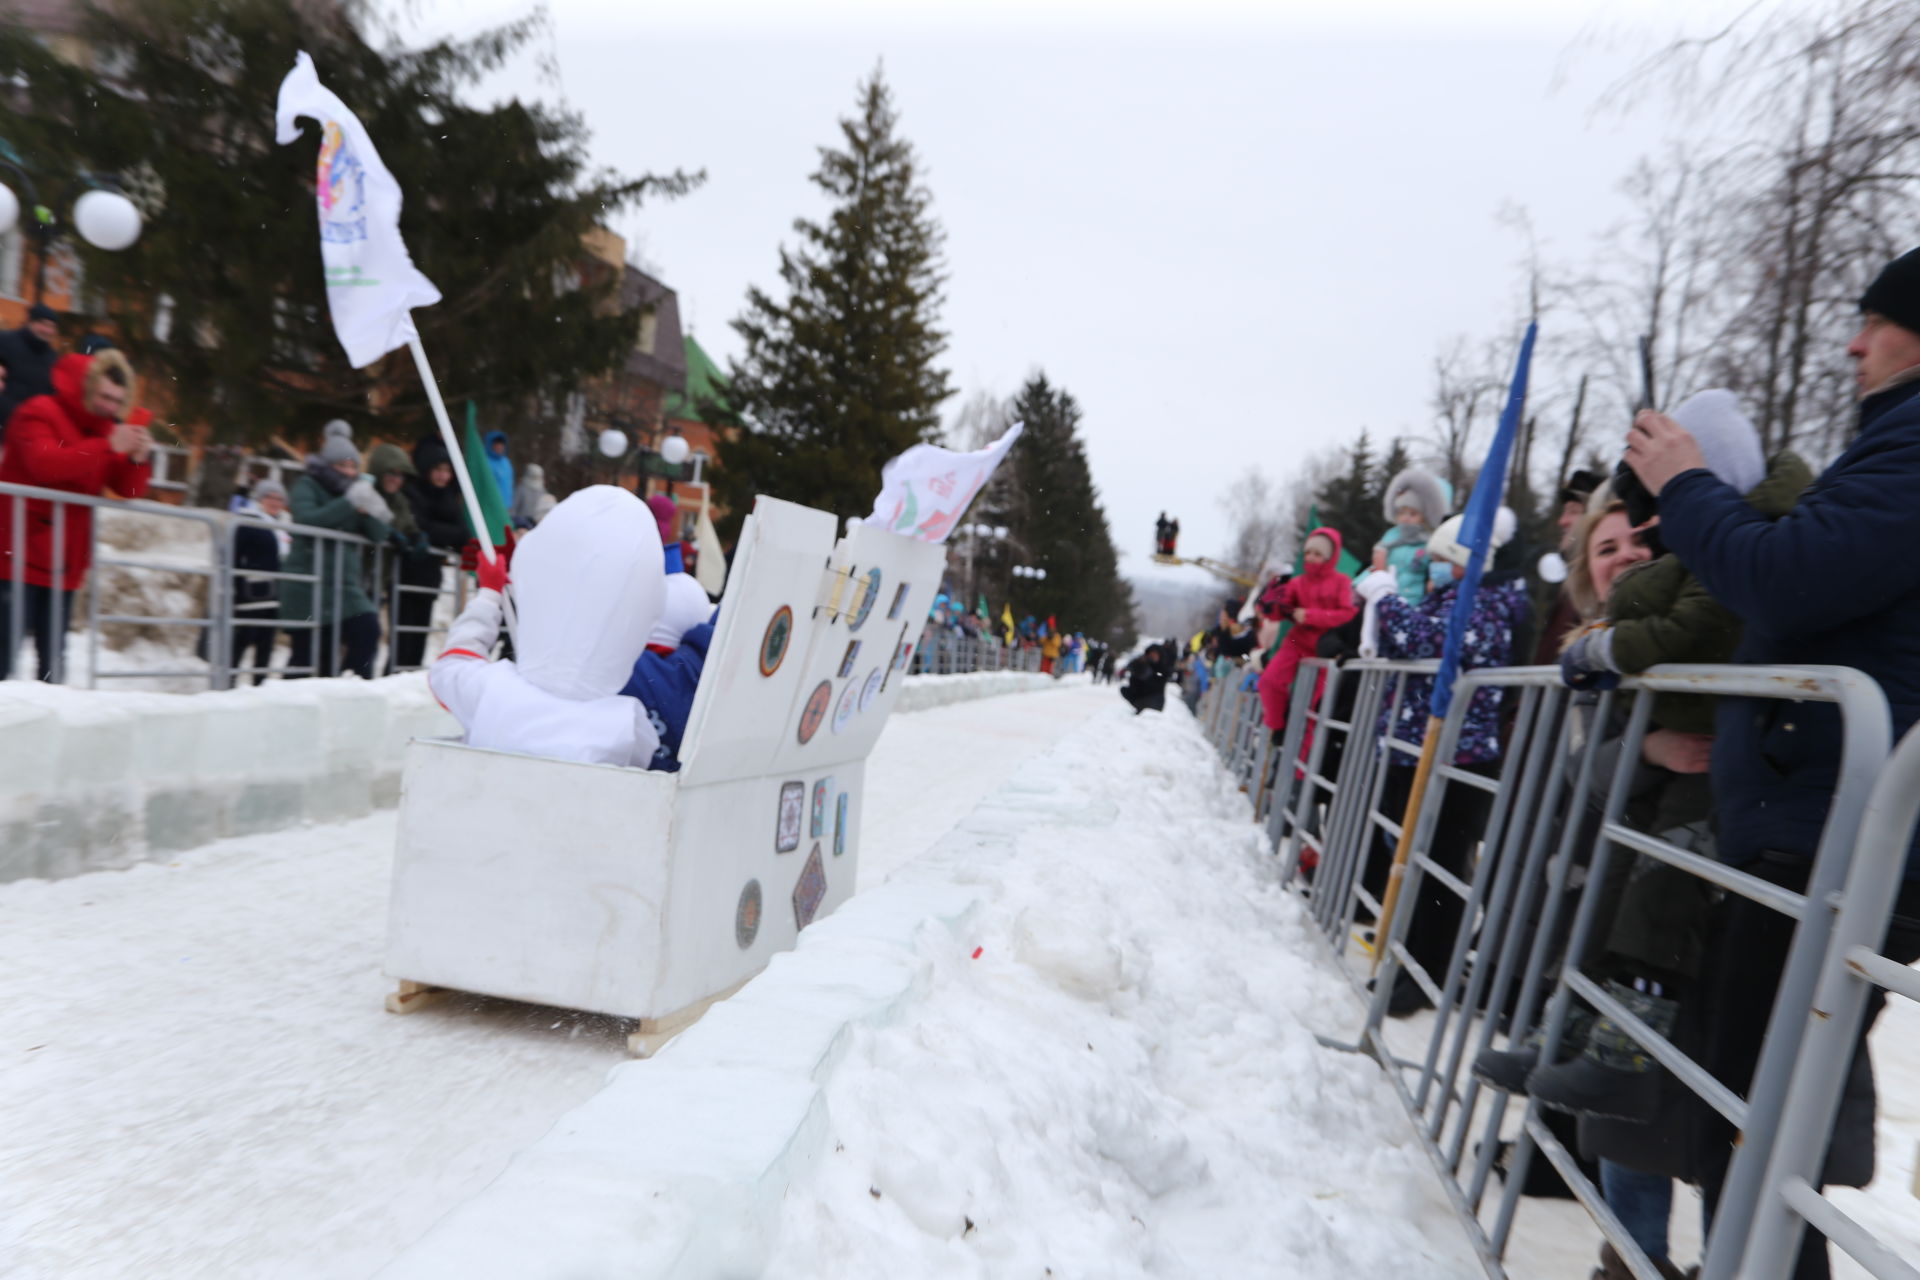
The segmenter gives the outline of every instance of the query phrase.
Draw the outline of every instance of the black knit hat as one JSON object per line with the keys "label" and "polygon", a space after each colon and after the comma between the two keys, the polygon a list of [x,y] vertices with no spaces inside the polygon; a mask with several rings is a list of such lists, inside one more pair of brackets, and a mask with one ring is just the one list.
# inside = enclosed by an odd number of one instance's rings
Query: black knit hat
{"label": "black knit hat", "polygon": [[1582,469],[1574,472],[1568,477],[1560,493],[1560,499],[1562,503],[1573,501],[1585,503],[1603,482],[1603,477],[1596,472]]}
{"label": "black knit hat", "polygon": [[1861,311],[1877,314],[1910,331],[1920,335],[1920,249],[1913,249],[1886,265],[1867,288],[1859,303]]}
{"label": "black knit hat", "polygon": [[59,313],[45,303],[37,303],[29,310],[29,321],[58,321]]}

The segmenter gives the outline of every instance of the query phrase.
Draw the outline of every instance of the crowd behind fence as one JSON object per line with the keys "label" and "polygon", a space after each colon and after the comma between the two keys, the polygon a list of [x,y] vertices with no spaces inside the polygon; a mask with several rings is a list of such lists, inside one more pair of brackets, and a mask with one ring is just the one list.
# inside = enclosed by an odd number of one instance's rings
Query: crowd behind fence
{"label": "crowd behind fence", "polygon": [[[1882,954],[1920,810],[1920,729],[1891,751],[1888,703],[1873,680],[1849,668],[1659,667],[1609,693],[1574,694],[1555,668],[1495,668],[1464,672],[1437,748],[1438,765],[1413,821],[1405,878],[1386,939],[1370,931],[1381,915],[1382,854],[1399,843],[1401,815],[1387,771],[1408,768],[1421,748],[1390,733],[1409,681],[1432,676],[1434,662],[1305,662],[1278,742],[1264,727],[1257,692],[1241,679],[1216,680],[1197,705],[1203,731],[1246,790],[1273,843],[1282,880],[1300,894],[1335,958],[1368,1001],[1356,1039],[1327,1045],[1374,1056],[1404,1106],[1489,1276],[1501,1277],[1534,1157],[1547,1159],[1634,1276],[1660,1280],[1663,1273],[1631,1237],[1574,1148],[1538,1102],[1496,1089],[1468,1069],[1483,1051],[1536,1038],[1541,1062],[1552,1063],[1576,1007],[1611,1019],[1737,1135],[1711,1207],[1701,1278],[1779,1280],[1793,1274],[1802,1231],[1810,1224],[1881,1280],[1920,1280],[1920,1258],[1877,1236],[1819,1190],[1869,1002],[1884,991],[1920,1001],[1920,974]],[[1833,803],[1803,891],[1712,859],[1624,819],[1656,693],[1685,693],[1833,704],[1844,733]],[[1713,895],[1737,895],[1797,922],[1758,1061],[1744,1096],[1702,1064],[1703,1048],[1660,1033],[1585,972],[1626,875],[1653,867],[1702,881]],[[1475,692],[1498,691],[1508,729],[1497,772],[1450,764]],[[1435,852],[1448,838],[1449,792],[1477,792],[1469,852],[1458,862]],[[1426,1027],[1389,1019],[1389,999],[1404,971],[1434,1008]]]}
{"label": "crowd behind fence", "polygon": [[[434,552],[441,564],[438,586],[407,583],[396,569],[401,555],[421,555],[338,530],[261,520],[251,515],[160,502],[99,497],[13,484],[0,484],[0,517],[10,526],[12,548],[28,546],[28,529],[37,522],[51,529],[51,561],[36,573],[25,554],[13,554],[0,569],[0,640],[11,657],[12,679],[30,679],[41,669],[52,682],[102,688],[120,680],[163,681],[218,690],[266,677],[291,678],[330,673],[343,642],[343,604],[350,583],[363,580],[376,600],[382,640],[375,663],[382,674],[420,669],[438,653],[433,641],[465,604],[471,582],[452,553]],[[916,675],[1041,670],[1041,650],[1033,645],[1006,646],[989,639],[930,626],[916,645],[910,670]],[[236,530],[264,527],[315,544],[311,573],[241,567],[234,560]],[[78,508],[97,516],[111,511],[154,523],[162,553],[125,551],[103,540],[101,520],[89,519],[84,536],[68,546],[69,513]],[[314,606],[303,616],[247,613],[242,586],[272,583],[276,597],[291,583],[310,589]],[[287,640],[305,635],[305,661],[258,658],[246,633],[264,629]],[[141,661],[115,660],[114,636],[145,628],[165,639]],[[83,574],[71,599],[42,597],[31,590],[35,576],[63,582],[71,569]],[[167,601],[179,606],[164,612],[130,611],[113,603],[118,598]],[[435,601],[427,622],[406,621],[403,600],[424,597]],[[82,671],[69,670],[69,651],[75,641],[86,654]],[[39,609],[47,610],[46,626],[35,627]],[[30,642],[35,663],[25,661]]]}
{"label": "crowd behind fence", "polygon": [[[6,597],[0,628],[15,678],[31,678],[38,668],[54,683],[81,683],[68,668],[69,637],[78,639],[86,651],[85,685],[96,688],[115,680],[204,681],[206,689],[227,689],[243,678],[310,676],[329,668],[342,642],[342,606],[350,582],[365,580],[376,597],[382,640],[377,662],[382,672],[417,670],[434,653],[430,637],[446,632],[443,620],[463,608],[469,584],[451,553],[429,552],[441,565],[439,586],[405,584],[397,572],[400,549],[339,530],[265,521],[248,515],[149,501],[112,499],[12,484],[0,484],[0,515],[8,522],[11,548],[26,548],[34,525],[49,529],[50,560],[32,567],[27,553],[12,554],[0,574]],[[314,544],[313,572],[243,568],[235,564],[236,531],[263,528]],[[69,539],[70,514],[78,508],[94,516],[114,512],[154,523],[160,556],[116,550],[103,542],[101,520],[88,518],[83,538]],[[241,585],[271,582],[277,595],[289,582],[309,586],[313,602],[305,617],[237,613]],[[309,637],[303,662],[236,661],[236,636],[250,628]],[[168,639],[159,647],[174,660],[102,665],[111,651],[109,629],[150,628]],[[125,591],[127,597],[187,600],[184,607],[165,613],[114,612],[106,584],[116,571],[155,592]],[[400,603],[409,594],[448,602],[425,624],[402,622]],[[401,636],[425,636],[419,661],[397,663],[393,650]],[[75,573],[84,575],[69,599],[56,587]],[[28,640],[34,641],[35,666],[23,661]],[[182,578],[202,585],[199,590],[178,591]],[[51,579],[35,592],[33,578]]]}

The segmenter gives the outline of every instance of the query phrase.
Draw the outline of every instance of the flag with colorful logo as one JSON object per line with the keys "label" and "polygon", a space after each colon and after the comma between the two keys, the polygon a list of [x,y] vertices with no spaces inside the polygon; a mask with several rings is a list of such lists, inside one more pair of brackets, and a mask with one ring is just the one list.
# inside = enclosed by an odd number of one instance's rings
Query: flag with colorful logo
{"label": "flag with colorful logo", "polygon": [[315,182],[315,194],[328,304],[336,333],[354,367],[363,367],[418,337],[409,309],[439,303],[441,293],[413,264],[400,233],[401,188],[380,158],[366,130],[341,99],[321,84],[310,56],[302,50],[280,88],[276,112],[276,141],[283,146],[301,138],[300,118],[314,119],[322,128]]}
{"label": "flag with colorful logo", "polygon": [[961,453],[931,444],[917,444],[885,464],[882,474],[882,489],[865,523],[911,538],[936,543],[943,543],[1023,430],[1023,424],[1015,423],[996,441],[983,450]]}

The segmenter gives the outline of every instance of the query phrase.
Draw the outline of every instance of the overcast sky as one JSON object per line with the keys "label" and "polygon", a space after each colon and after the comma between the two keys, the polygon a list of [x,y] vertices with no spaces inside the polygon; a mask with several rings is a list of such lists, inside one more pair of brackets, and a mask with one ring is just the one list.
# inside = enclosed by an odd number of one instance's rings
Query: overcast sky
{"label": "overcast sky", "polygon": [[[1311,451],[1369,429],[1378,437],[1426,432],[1433,354],[1451,335],[1495,336],[1517,316],[1521,238],[1499,218],[1503,206],[1525,206],[1550,252],[1571,254],[1621,213],[1617,181],[1663,135],[1655,114],[1595,116],[1593,101],[1650,44],[1727,11],[1718,0],[1657,4],[1645,0],[1264,5],[972,1],[916,5],[910,25],[890,5],[712,0],[668,14],[617,0],[551,0],[551,54],[560,78],[541,82],[530,59],[502,83],[514,90],[562,95],[591,125],[595,159],[629,173],[705,168],[709,181],[686,200],[645,208],[616,223],[679,295],[684,320],[722,363],[741,349],[730,327],[750,282],[771,288],[793,218],[822,208],[808,177],[865,74],[883,59],[905,136],[915,144],[947,238],[949,361],[960,402],[977,388],[1008,396],[1037,368],[1079,398],[1094,476],[1129,572],[1146,571],[1152,520],[1162,508],[1181,519],[1185,553],[1219,552],[1229,535],[1218,497],[1236,475],[1257,465],[1279,479]],[[416,30],[468,30],[527,10],[511,0],[424,0]]]}

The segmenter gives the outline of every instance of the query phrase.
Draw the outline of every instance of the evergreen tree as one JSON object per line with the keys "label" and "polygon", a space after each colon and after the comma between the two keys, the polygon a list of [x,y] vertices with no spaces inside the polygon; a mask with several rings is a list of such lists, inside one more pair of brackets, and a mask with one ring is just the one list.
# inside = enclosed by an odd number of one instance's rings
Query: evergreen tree
{"label": "evergreen tree", "polygon": [[1320,525],[1335,528],[1341,533],[1345,548],[1364,564],[1371,549],[1386,529],[1381,513],[1372,443],[1364,429],[1356,442],[1349,448],[1346,469],[1326,483],[1314,497]]}
{"label": "evergreen tree", "polygon": [[363,423],[371,408],[390,420],[371,431],[401,438],[431,425],[424,395],[405,351],[358,371],[348,365],[327,313],[313,202],[316,137],[276,146],[273,114],[280,82],[302,48],[312,53],[323,81],[358,114],[405,192],[401,229],[416,262],[443,293],[443,303],[414,313],[448,401],[479,400],[490,422],[515,428],[534,404],[555,404],[579,381],[619,366],[636,340],[639,316],[616,307],[618,274],[589,267],[581,239],[603,218],[646,197],[684,194],[701,175],[630,178],[588,170],[587,131],[579,116],[520,101],[476,107],[469,91],[539,35],[539,16],[414,50],[375,49],[350,20],[360,6],[286,4],[284,0],[144,0],[86,7],[84,34],[93,56],[73,64],[16,25],[0,26],[0,73],[21,89],[0,99],[0,130],[39,180],[42,199],[63,214],[61,195],[86,171],[121,175],[148,220],[139,242],[117,255],[74,245],[107,328],[178,420],[208,422],[216,439],[259,441],[342,415]]}
{"label": "evergreen tree", "polygon": [[1118,572],[1118,559],[1078,433],[1082,413],[1073,397],[1037,372],[1021,390],[1010,415],[1025,423],[1025,431],[1001,470],[1010,470],[1015,500],[1009,504],[1010,546],[1027,564],[1047,570],[1045,579],[1008,578],[1012,607],[1016,616],[1054,617],[1061,629],[1125,647],[1136,639],[1132,590]]}
{"label": "evergreen tree", "polygon": [[726,420],[740,428],[721,444],[714,479],[717,501],[729,510],[732,532],[760,492],[851,516],[870,512],[885,461],[939,434],[938,407],[951,393],[947,372],[934,366],[947,341],[937,322],[943,287],[942,230],[930,214],[931,195],[920,182],[914,148],[899,135],[890,93],[878,69],[860,88],[858,115],[841,121],[841,148],[823,147],[813,181],[835,204],[825,221],[796,220],[799,247],[781,251],[780,274],[788,294],[784,302],[752,287],[744,313],[732,323],[746,344],[744,358],[732,364]]}

